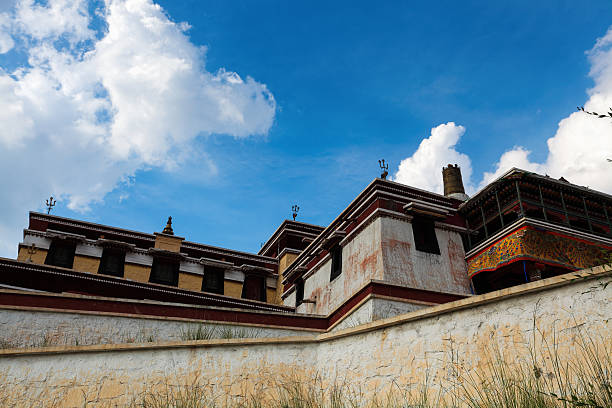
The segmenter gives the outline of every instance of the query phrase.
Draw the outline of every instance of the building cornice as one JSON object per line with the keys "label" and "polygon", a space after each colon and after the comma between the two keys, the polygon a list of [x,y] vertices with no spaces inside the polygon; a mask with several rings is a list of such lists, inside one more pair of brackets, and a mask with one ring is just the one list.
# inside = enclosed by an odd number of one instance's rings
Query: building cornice
{"label": "building cornice", "polygon": [[[109,234],[116,235],[130,239],[149,241],[152,248],[155,243],[156,234],[150,234],[114,227],[78,220],[52,215],[33,212],[29,212],[30,220],[37,220],[77,228],[82,228],[90,231],[94,231],[102,235]],[[223,256],[238,258],[250,261],[254,261],[273,264],[277,264],[278,260],[275,258],[239,251],[203,244],[187,241],[182,241],[182,248],[184,248],[216,254]],[[67,236],[72,235],[80,235],[61,231],[53,231]],[[36,231],[29,228],[27,231]],[[45,234],[42,230],[37,232]],[[126,243],[132,244],[130,241]]]}
{"label": "building cornice", "polygon": [[320,234],[324,229],[324,227],[312,224],[289,220],[284,220],[258,252],[259,256],[270,250],[282,236],[285,233],[293,233],[296,235],[305,235],[314,238]]}
{"label": "building cornice", "polygon": [[568,227],[566,227],[540,220],[524,217],[517,220],[503,229],[477,245],[465,254],[465,259],[468,260],[481,253],[497,241],[510,234],[516,230],[525,226],[531,226],[542,230],[555,232],[564,235],[591,242],[603,244],[607,246],[612,246],[612,239],[605,238],[597,235],[584,232]]}
{"label": "building cornice", "polygon": [[[405,205],[411,202],[417,203],[422,206],[429,206],[440,211],[446,211],[450,214],[455,214],[461,201],[387,180],[375,179],[368,185],[314,241],[310,243],[284,272],[284,283],[288,283],[294,276],[295,268],[303,266],[312,260],[320,250],[323,241],[337,231],[344,231],[377,200],[388,199]],[[399,216],[407,216],[405,214],[394,211]],[[362,223],[361,221],[354,229],[358,228]],[[348,241],[348,237],[343,240]]]}

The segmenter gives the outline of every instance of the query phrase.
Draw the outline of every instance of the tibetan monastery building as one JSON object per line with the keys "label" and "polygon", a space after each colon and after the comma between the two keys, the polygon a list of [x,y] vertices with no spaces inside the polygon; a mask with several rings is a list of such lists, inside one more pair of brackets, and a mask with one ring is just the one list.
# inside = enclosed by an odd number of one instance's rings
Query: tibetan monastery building
{"label": "tibetan monastery building", "polygon": [[[171,218],[161,232],[144,233],[31,211],[16,260],[0,258],[0,288],[50,294],[29,301],[29,306],[105,310],[118,310],[135,300],[156,301],[155,307],[129,305],[130,312],[191,317],[206,312],[203,318],[321,329],[329,329],[350,315],[364,322],[384,318],[430,306],[610,262],[612,258],[612,196],[570,183],[518,169],[512,169],[470,198],[465,194],[459,167],[451,165],[443,169],[444,196],[380,178],[374,180],[326,227],[285,219],[257,254],[196,243],[174,234]],[[95,301],[81,302],[58,294],[76,294],[95,297]],[[3,302],[27,302],[21,298],[2,295]]]}

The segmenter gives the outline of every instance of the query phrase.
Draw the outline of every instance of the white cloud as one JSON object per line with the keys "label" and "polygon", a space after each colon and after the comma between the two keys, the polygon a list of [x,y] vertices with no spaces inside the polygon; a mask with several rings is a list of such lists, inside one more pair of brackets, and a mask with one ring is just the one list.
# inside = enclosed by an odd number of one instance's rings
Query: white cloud
{"label": "white cloud", "polygon": [[512,149],[502,154],[499,160],[495,165],[495,170],[491,172],[485,172],[479,185],[479,189],[484,187],[491,182],[505,173],[505,172],[514,167],[529,171],[532,171],[541,174],[545,174],[547,171],[544,165],[532,162],[528,159],[531,152],[520,146],[517,146]]}
{"label": "white cloud", "polygon": [[[86,209],[91,202],[99,200],[137,170],[154,166],[173,168],[194,154],[202,154],[204,163],[211,162],[204,153],[192,148],[194,140],[202,135],[219,134],[240,137],[267,133],[273,123],[276,108],[274,98],[264,84],[229,71],[208,72],[205,66],[205,48],[194,45],[184,33],[189,25],[171,22],[161,7],[148,0],[107,0],[101,14],[104,24],[93,24],[87,3],[79,0],[51,0],[44,4],[21,0],[0,24],[10,30],[0,30],[0,51],[8,50],[16,43],[23,44],[28,54],[28,63],[12,72],[0,71],[0,170],[5,176],[0,179],[0,191],[11,192],[3,200],[3,217],[0,221],[0,254],[13,256],[29,209],[38,208],[44,198],[53,193],[74,209]],[[91,26],[104,26],[104,32],[95,33]],[[205,172],[215,165],[202,164]],[[1,33],[9,32],[8,42]]]}
{"label": "white cloud", "polygon": [[468,189],[472,171],[470,158],[466,155],[458,152],[455,148],[460,138],[465,132],[465,127],[456,125],[453,121],[432,128],[430,136],[421,142],[416,152],[411,156],[401,161],[398,170],[392,180],[430,191],[443,193],[442,172],[442,167],[448,164],[457,164],[461,167],[464,184],[468,182]]}
{"label": "white cloud", "polygon": [[41,40],[45,39],[56,40],[61,37],[68,39],[72,44],[91,39],[94,37],[94,32],[88,27],[90,19],[87,7],[87,2],[83,0],[78,1],[72,0],[49,0],[47,4],[37,4],[32,0],[22,0],[17,3],[15,20],[17,24],[18,29],[23,31],[24,34],[35,40]]}
{"label": "white cloud", "polygon": [[11,50],[15,46],[13,39],[11,35],[11,28],[12,22],[10,17],[8,13],[0,13],[0,54],[4,54]]}
{"label": "white cloud", "polygon": [[[556,178],[563,177],[572,183],[582,185],[612,194],[612,165],[605,159],[612,158],[612,119],[602,119],[579,112],[575,112],[560,121],[556,134],[547,140],[548,154],[545,163],[534,163],[529,160],[527,151],[521,147],[517,147],[503,154],[494,171],[484,175],[481,187],[513,166],[551,175]],[[605,112],[612,107],[612,28],[611,26],[605,36],[597,40],[595,46],[587,53],[591,66],[590,75],[596,84],[588,92],[589,98],[583,106],[590,111]]]}
{"label": "white cloud", "polygon": [[[477,187],[482,188],[511,168],[516,167],[557,178],[562,177],[575,184],[581,185],[612,194],[612,164],[605,159],[612,158],[612,120],[596,118],[581,112],[575,112],[560,121],[556,134],[547,140],[548,152],[546,160],[542,163],[532,162],[529,158],[530,152],[519,145],[505,152],[495,164],[493,171],[484,173]],[[395,177],[397,181],[441,193],[443,189],[440,171],[445,163],[458,163],[462,167],[463,179],[468,192],[475,190],[472,186],[470,161],[468,157],[456,151],[455,146],[466,129],[451,122],[432,129],[432,135],[423,141],[415,153],[410,157],[402,161]],[[595,46],[587,53],[591,66],[590,75],[596,84],[588,92],[589,97],[584,106],[587,111],[606,112],[612,107],[612,26],[605,36],[597,40]]]}

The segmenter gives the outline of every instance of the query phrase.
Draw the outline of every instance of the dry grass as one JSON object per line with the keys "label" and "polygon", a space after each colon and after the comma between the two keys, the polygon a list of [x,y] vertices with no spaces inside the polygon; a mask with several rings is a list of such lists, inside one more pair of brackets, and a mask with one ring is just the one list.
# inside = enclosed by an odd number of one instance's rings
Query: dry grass
{"label": "dry grass", "polygon": [[132,401],[131,408],[209,408],[215,407],[250,408],[354,408],[358,407],[379,408],[452,408],[456,407],[479,408],[566,408],[575,407],[612,408],[612,352],[605,338],[585,334],[578,329],[574,339],[574,354],[569,358],[561,355],[556,331],[548,335],[537,331],[534,318],[533,337],[523,356],[504,355],[509,352],[500,346],[493,346],[485,353],[488,358],[476,368],[467,369],[461,364],[451,348],[449,362],[444,371],[450,374],[444,379],[433,383],[427,373],[419,384],[404,386],[395,383],[383,394],[366,396],[357,384],[352,384],[346,381],[336,381],[326,386],[319,376],[306,381],[290,376],[276,379],[274,387],[268,387],[250,395],[244,395],[241,400],[226,402],[213,394],[212,388],[195,383],[183,386],[168,387],[138,396]]}

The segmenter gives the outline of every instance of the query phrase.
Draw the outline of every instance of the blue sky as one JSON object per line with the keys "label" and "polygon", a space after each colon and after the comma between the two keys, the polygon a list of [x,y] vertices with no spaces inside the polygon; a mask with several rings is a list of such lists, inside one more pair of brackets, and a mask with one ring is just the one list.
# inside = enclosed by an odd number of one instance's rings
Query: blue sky
{"label": "blue sky", "polygon": [[[14,256],[29,210],[40,210],[48,193],[61,197],[54,214],[149,232],[162,230],[167,215],[173,215],[175,232],[190,240],[255,252],[283,220],[290,217],[292,203],[300,206],[299,220],[326,226],[379,172],[377,160],[384,157],[390,164],[390,174],[398,181],[436,190],[441,176],[440,164],[452,159],[471,170],[468,189],[474,190],[512,164],[586,184],[584,180],[605,179],[593,187],[612,193],[607,167],[586,168],[564,167],[568,157],[579,131],[562,134],[561,119],[582,130],[603,155],[612,151],[609,142],[600,143],[612,127],[603,121],[593,130],[573,113],[578,105],[603,103],[612,99],[609,42],[595,46],[598,38],[605,39],[612,22],[612,1],[590,1],[586,5],[575,1],[445,2],[330,2],[235,1],[231,2],[159,1],[170,24],[185,22],[191,27],[163,41],[156,49],[186,49],[184,56],[205,45],[201,72],[216,74],[221,70],[238,73],[242,81],[252,77],[251,92],[270,95],[274,103],[240,99],[246,124],[237,126],[203,120],[192,126],[183,125],[219,108],[200,98],[198,102],[170,105],[179,112],[159,120],[155,109],[169,109],[160,103],[145,115],[128,109],[135,103],[118,103],[111,79],[101,74],[100,92],[111,94],[97,113],[100,128],[86,134],[111,144],[127,138],[126,156],[117,157],[117,150],[100,164],[89,166],[103,154],[62,156],[62,149],[54,150],[58,164],[49,166],[44,143],[57,143],[64,133],[59,119],[51,125],[36,116],[17,144],[7,132],[0,140],[4,154],[29,164],[17,166],[20,182],[5,182],[6,201],[12,202],[0,227],[0,256]],[[55,0],[64,9],[90,18],[81,25],[68,23],[49,24],[43,36],[24,10],[51,8],[54,3],[24,4],[2,3],[6,33],[15,44],[0,56],[0,65],[13,81],[11,91],[20,98],[24,93],[14,69],[32,70],[32,57],[45,52],[35,46],[45,45],[83,60],[94,48],[101,56],[81,71],[88,72],[92,65],[114,66],[114,43],[107,44],[105,55],[95,44],[121,23],[123,36],[130,36],[130,18],[110,23],[90,13],[95,9],[112,14],[102,2],[83,6],[80,1]],[[146,135],[141,144],[128,140],[144,119],[143,126],[166,127],[176,144],[148,155]],[[147,84],[147,93],[122,82],[120,95],[145,99],[155,85]],[[441,147],[434,142],[432,128],[451,122],[455,123],[440,129]],[[79,197],[74,188],[97,184],[101,187]],[[79,127],[63,150],[84,140]],[[555,137],[563,148],[551,152],[546,140]],[[431,137],[433,149],[419,148],[423,140]],[[54,170],[64,173],[61,184],[55,180]],[[70,177],[83,172],[83,177],[72,185]],[[599,161],[585,153],[580,162]],[[18,99],[4,98],[7,105],[16,106]],[[134,5],[131,10],[149,2],[130,0]],[[134,43],[140,53],[149,43]],[[134,118],[119,134],[119,124]],[[40,160],[30,158],[32,149],[38,151]],[[89,27],[95,35],[83,34],[82,27]],[[59,136],[40,143],[53,131]],[[35,95],[39,85],[32,81],[31,92]],[[25,121],[9,115],[2,120]],[[164,144],[164,134],[152,143]],[[71,80],[59,79],[65,89]],[[603,74],[592,69],[603,64]],[[75,76],[76,68],[62,71]],[[81,112],[62,120],[73,121]],[[16,170],[6,167],[4,177]],[[163,100],[185,102],[180,97]],[[24,199],[10,198],[23,192]],[[34,182],[42,172],[45,180]]]}

